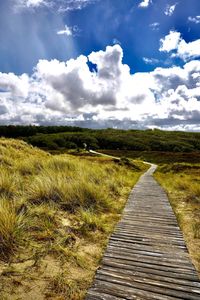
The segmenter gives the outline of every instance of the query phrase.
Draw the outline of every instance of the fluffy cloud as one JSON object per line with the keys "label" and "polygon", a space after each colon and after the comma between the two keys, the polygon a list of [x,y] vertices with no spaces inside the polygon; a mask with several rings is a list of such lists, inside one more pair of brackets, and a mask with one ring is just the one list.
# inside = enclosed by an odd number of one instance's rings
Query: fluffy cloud
{"label": "fluffy cloud", "polygon": [[[67,108],[69,107],[72,111],[79,109],[83,109],[89,105],[94,107],[100,105],[108,106],[111,105],[117,106],[117,100],[123,91],[123,81],[130,76],[129,70],[128,66],[122,64],[122,48],[118,45],[106,48],[106,51],[93,52],[87,57],[81,55],[76,59],[71,59],[66,63],[62,63],[56,60],[50,61],[41,60],[36,67],[36,75],[38,80],[42,80],[62,96]],[[92,64],[97,66],[98,72],[91,72],[88,65],[88,59]]]}
{"label": "fluffy cloud", "polygon": [[79,28],[76,26],[72,26],[72,27],[65,25],[65,29],[57,31],[57,34],[60,35],[73,36],[75,35],[79,32]]}
{"label": "fluffy cloud", "polygon": [[164,37],[164,38],[160,40],[161,44],[160,49],[158,50],[162,51],[169,52],[173,50],[178,49],[178,46],[181,40],[181,34],[178,32],[174,31],[170,31],[170,33]]}
{"label": "fluffy cloud", "polygon": [[197,16],[193,17],[189,16],[188,19],[188,21],[192,22],[196,24],[199,24],[200,22],[200,16]]}
{"label": "fluffy cloud", "polygon": [[192,42],[187,43],[182,39],[179,44],[178,47],[176,55],[175,53],[174,55],[179,57],[185,61],[186,61],[192,58],[196,58],[200,57],[200,39],[197,40]]}
{"label": "fluffy cloud", "polygon": [[146,8],[147,7],[152,3],[152,0],[143,0],[138,6],[142,8]]}
{"label": "fluffy cloud", "polygon": [[172,16],[175,10],[178,3],[173,4],[175,5],[167,5],[166,9],[164,13],[166,14],[164,15],[171,16]]}
{"label": "fluffy cloud", "polygon": [[200,125],[198,121],[200,116],[200,61],[196,60],[186,63],[183,67],[157,68],[151,72],[131,74],[128,66],[122,62],[123,58],[123,51],[120,45],[107,46],[106,51],[93,52],[87,57],[82,55],[75,59],[71,59],[67,62],[40,60],[34,70],[33,76],[0,73],[0,117],[1,123],[30,124],[67,124],[94,127],[119,127],[126,128],[137,127],[142,128],[147,127],[174,128],[179,129],[190,128],[195,129]]}
{"label": "fluffy cloud", "polygon": [[0,90],[3,90],[4,94],[6,92],[10,92],[13,96],[18,97],[26,98],[28,96],[29,84],[29,77],[25,74],[24,74],[20,76],[16,76],[15,74],[11,73],[6,74],[0,72]]}
{"label": "fluffy cloud", "polygon": [[173,51],[172,56],[173,57],[179,57],[185,61],[187,61],[190,59],[192,59],[200,57],[200,39],[196,40],[192,42],[188,42],[188,43],[182,38],[180,33],[175,31],[170,31],[170,33],[160,40],[161,44],[159,51],[169,52]]}

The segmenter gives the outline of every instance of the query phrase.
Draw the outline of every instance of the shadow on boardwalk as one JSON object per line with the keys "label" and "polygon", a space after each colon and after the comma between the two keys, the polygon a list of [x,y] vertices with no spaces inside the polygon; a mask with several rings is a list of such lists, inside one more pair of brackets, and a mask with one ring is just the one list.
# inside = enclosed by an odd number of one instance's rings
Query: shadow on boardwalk
{"label": "shadow on boardwalk", "polygon": [[132,191],[125,209],[122,219],[118,224],[114,232],[110,238],[108,246],[94,280],[93,285],[89,290],[86,299],[90,300],[105,299],[103,300],[128,299],[154,299],[158,300],[173,299],[193,299],[200,300],[200,284],[195,270],[189,258],[186,246],[165,192],[155,180],[152,175],[156,168],[153,164],[150,169],[142,176]]}

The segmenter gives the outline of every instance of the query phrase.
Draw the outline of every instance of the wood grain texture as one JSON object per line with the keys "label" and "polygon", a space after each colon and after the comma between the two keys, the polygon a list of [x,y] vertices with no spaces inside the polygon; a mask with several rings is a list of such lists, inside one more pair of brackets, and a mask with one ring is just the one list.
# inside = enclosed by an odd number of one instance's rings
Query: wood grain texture
{"label": "wood grain texture", "polygon": [[152,175],[156,168],[153,164],[148,171],[142,176],[132,191],[124,211],[122,219],[117,225],[110,239],[102,260],[100,268],[97,270],[92,287],[87,292],[86,300],[106,299],[155,299],[159,300],[172,299],[189,299],[200,300],[200,283],[196,272],[190,260],[186,246],[181,232],[178,226],[176,218],[170,205],[166,194],[162,188],[155,180]]}

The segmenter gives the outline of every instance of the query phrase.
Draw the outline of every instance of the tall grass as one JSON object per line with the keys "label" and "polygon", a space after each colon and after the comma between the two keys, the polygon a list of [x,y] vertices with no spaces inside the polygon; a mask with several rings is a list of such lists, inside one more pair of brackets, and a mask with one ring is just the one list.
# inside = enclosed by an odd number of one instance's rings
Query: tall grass
{"label": "tall grass", "polygon": [[27,196],[31,203],[44,203],[53,202],[57,203],[59,207],[63,209],[68,211],[73,212],[79,207],[87,208],[92,207],[98,209],[103,209],[109,207],[109,202],[104,192],[102,187],[100,187],[100,181],[98,184],[87,180],[88,174],[84,171],[79,169],[79,172],[69,172],[67,167],[66,172],[60,171],[61,172],[56,172],[49,169],[39,175],[34,177],[32,182],[30,186],[27,191]]}
{"label": "tall grass", "polygon": [[25,219],[23,214],[17,214],[17,213],[14,207],[8,200],[8,199],[1,198],[0,201],[0,254],[2,258],[8,258],[10,254],[13,254],[15,250],[16,250],[23,240],[23,236],[25,229]]}
{"label": "tall grass", "polygon": [[16,174],[12,173],[8,169],[0,168],[0,196],[9,198],[13,198],[16,192],[18,183]]}

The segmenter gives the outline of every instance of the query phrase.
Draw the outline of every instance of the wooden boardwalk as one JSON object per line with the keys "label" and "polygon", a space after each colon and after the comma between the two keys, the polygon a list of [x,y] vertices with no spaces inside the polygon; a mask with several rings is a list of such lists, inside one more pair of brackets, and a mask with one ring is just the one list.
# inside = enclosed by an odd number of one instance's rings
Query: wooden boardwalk
{"label": "wooden boardwalk", "polygon": [[200,300],[200,283],[196,272],[189,258],[183,237],[167,197],[164,191],[157,183],[152,176],[156,166],[152,165],[150,169],[142,176],[132,191],[125,209],[122,220],[118,224],[110,239],[100,267],[97,272],[92,286],[89,290],[86,298],[87,300],[136,299],[140,300],[150,299],[162,300],[169,299],[189,299]]}

